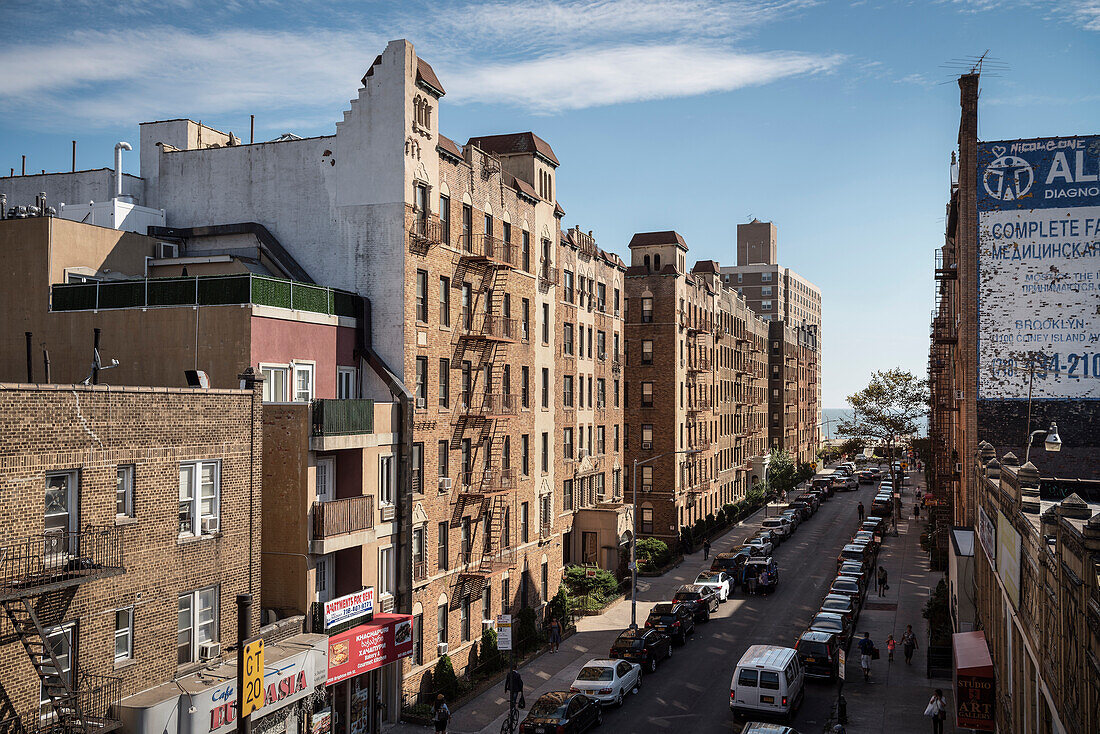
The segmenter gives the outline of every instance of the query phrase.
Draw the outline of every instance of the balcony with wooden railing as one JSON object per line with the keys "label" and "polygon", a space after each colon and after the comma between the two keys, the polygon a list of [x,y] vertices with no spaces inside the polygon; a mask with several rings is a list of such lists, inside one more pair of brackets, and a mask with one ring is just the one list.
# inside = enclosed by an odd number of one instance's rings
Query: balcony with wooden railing
{"label": "balcony with wooden railing", "polygon": [[310,549],[312,553],[325,554],[363,543],[366,539],[358,535],[375,527],[375,499],[373,495],[363,495],[322,502],[314,502],[312,514],[312,535]]}
{"label": "balcony with wooden railing", "polygon": [[497,266],[513,268],[517,267],[517,245],[501,240],[493,235],[481,233],[482,234],[466,234],[461,237],[462,243],[461,258]]}

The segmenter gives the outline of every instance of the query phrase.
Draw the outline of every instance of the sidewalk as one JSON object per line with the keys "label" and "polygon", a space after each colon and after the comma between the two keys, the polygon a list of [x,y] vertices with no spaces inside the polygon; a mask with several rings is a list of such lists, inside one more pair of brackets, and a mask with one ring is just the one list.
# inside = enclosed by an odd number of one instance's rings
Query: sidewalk
{"label": "sidewalk", "polygon": [[[887,570],[889,590],[880,598],[872,585],[857,625],[857,640],[866,630],[881,652],[881,657],[872,663],[870,684],[863,681],[855,642],[847,656],[846,681],[843,690],[847,703],[847,732],[889,732],[893,734],[926,733],[931,732],[931,721],[923,712],[936,687],[943,691],[948,706],[948,720],[943,723],[945,732],[953,731],[953,693],[950,679],[926,679],[927,622],[921,615],[924,604],[943,574],[930,570],[927,554],[920,548],[919,537],[924,528],[924,517],[917,521],[912,516],[916,488],[924,489],[924,478],[913,471],[909,484],[902,490],[903,516],[898,523],[898,537],[886,534],[877,562]],[[894,662],[889,662],[885,642],[890,633],[898,641],[910,623],[919,642],[911,665],[906,665],[901,644],[897,645]]]}
{"label": "sidewalk", "polygon": [[[599,615],[578,618],[576,633],[563,641],[557,653],[545,653],[535,658],[519,670],[524,680],[525,696],[530,704],[546,691],[566,689],[572,684],[577,670],[586,662],[595,657],[605,657],[617,635],[631,624],[631,604],[629,595]],[[454,711],[448,730],[449,734],[476,734],[480,732],[498,732],[507,713],[507,700],[502,682]],[[694,581],[700,571],[709,567],[701,549],[685,556],[681,563],[660,577],[638,577],[637,621],[643,624],[653,603],[670,597],[677,587]],[[712,555],[736,545],[759,529],[765,513],[761,509],[712,540]],[[400,722],[389,727],[387,731],[396,734],[422,734],[427,727]]]}

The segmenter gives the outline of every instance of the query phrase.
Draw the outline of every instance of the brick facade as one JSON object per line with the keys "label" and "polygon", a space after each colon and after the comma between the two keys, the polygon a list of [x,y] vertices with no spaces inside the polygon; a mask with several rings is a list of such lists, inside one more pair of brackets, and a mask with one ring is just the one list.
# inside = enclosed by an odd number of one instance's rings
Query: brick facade
{"label": "brick facade", "polygon": [[[7,584],[19,574],[13,565],[3,564],[4,597],[10,602],[27,593],[44,627],[73,624],[73,681],[85,681],[84,675],[118,678],[116,695],[127,696],[197,668],[200,663],[177,664],[177,596],[210,586],[218,588],[216,639],[226,646],[237,640],[235,595],[260,592],[261,461],[260,395],[258,391],[56,385],[0,384],[0,483],[3,532],[0,541],[6,559],[17,557],[27,540],[43,534],[47,474],[73,472],[72,527],[121,536],[123,574],[43,593],[33,593],[34,586],[15,591]],[[181,463],[217,461],[219,481],[218,530],[198,536],[181,535],[179,509]],[[4,717],[18,716],[32,725],[38,710],[41,684],[7,618],[0,655]],[[132,658],[115,661],[115,609],[133,609]],[[116,515],[118,467],[133,466],[132,516]],[[82,555],[99,546],[89,537],[80,539]],[[261,606],[254,602],[252,625],[257,629]]]}

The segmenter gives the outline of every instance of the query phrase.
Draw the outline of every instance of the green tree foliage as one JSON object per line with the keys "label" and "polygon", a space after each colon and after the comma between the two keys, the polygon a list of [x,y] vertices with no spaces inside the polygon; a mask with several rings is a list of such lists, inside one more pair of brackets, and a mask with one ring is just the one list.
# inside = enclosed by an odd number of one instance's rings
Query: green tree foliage
{"label": "green tree foliage", "polygon": [[[598,596],[601,601],[610,598],[616,592],[618,584],[613,574],[603,569],[592,569],[591,567],[571,566],[565,570],[565,582],[571,595],[578,596]],[[587,575],[594,570],[593,576]]]}
{"label": "green tree foliage", "polygon": [[500,653],[497,646],[497,635],[496,630],[490,627],[485,627],[482,632],[480,646],[480,665],[483,672],[488,673],[498,670],[501,666],[502,661]]}
{"label": "green tree foliage", "polygon": [[886,446],[888,456],[893,457],[895,444],[918,431],[917,420],[927,414],[929,398],[928,381],[899,368],[874,372],[868,385],[847,398],[854,413],[853,418],[840,421],[837,431],[843,435],[861,439],[872,439]]}
{"label": "green tree foliage", "polygon": [[662,567],[670,561],[671,554],[667,544],[659,539],[646,537],[637,541],[636,553],[640,570],[652,571]]}
{"label": "green tree foliage", "polygon": [[548,603],[548,619],[552,617],[558,619],[561,624],[563,629],[569,625],[572,611],[571,601],[566,584],[560,584],[556,594]]}
{"label": "green tree foliage", "polygon": [[434,669],[432,679],[437,691],[443,694],[448,700],[452,700],[457,696],[459,689],[459,683],[451,661],[448,655],[442,655],[438,659]]}
{"label": "green tree foliage", "polygon": [[797,485],[797,469],[791,456],[786,450],[772,450],[766,474],[767,489],[770,495],[774,497],[780,493],[789,491]]}
{"label": "green tree foliage", "polygon": [[539,635],[537,625],[537,616],[535,610],[531,607],[523,607],[517,616],[516,629],[517,645],[519,653],[524,653],[536,647],[539,642]]}

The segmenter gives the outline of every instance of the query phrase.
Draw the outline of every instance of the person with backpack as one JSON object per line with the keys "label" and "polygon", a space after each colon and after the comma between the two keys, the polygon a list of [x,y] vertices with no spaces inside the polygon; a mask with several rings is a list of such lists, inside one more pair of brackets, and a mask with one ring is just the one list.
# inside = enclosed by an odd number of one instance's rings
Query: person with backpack
{"label": "person with backpack", "polygon": [[863,638],[859,641],[858,646],[860,653],[860,662],[865,682],[869,682],[872,656],[875,650],[875,646],[873,642],[870,638],[869,632],[865,632]]}
{"label": "person with backpack", "polygon": [[436,732],[446,733],[448,724],[451,714],[445,700],[444,694],[439,693],[432,707],[432,719],[434,723]]}

